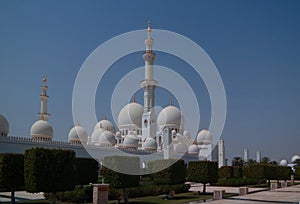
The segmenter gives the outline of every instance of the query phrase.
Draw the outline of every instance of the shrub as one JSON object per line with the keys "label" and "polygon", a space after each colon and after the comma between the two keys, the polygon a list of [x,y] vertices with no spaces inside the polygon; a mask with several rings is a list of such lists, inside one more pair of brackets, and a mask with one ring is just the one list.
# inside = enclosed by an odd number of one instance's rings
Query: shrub
{"label": "shrub", "polygon": [[25,151],[24,162],[24,167],[25,181],[26,191],[33,193],[40,192],[45,192],[52,193],[53,197],[52,198],[53,203],[55,203],[56,198],[56,192],[59,192],[69,190],[73,190],[75,186],[76,177],[75,172],[75,167],[76,163],[75,156],[75,152],[70,150],[55,149],[33,148]]}
{"label": "shrub", "polygon": [[24,157],[22,154],[18,154],[6,153],[0,155],[0,188],[6,188],[10,190],[11,192],[11,203],[15,203],[15,195],[14,193],[16,189],[24,186]]}
{"label": "shrub", "polygon": [[[230,179],[226,179],[228,180],[223,179],[219,179],[218,183],[215,185],[222,186],[226,186],[237,187],[251,185],[255,185],[259,183],[257,179],[245,178],[232,178]],[[265,181],[261,181],[260,184],[265,183]]]}
{"label": "shrub", "polygon": [[[142,185],[137,187],[129,188],[127,189],[129,197],[131,198],[135,198],[149,196],[155,196],[169,193],[170,189],[172,189],[177,193],[181,193],[188,192],[190,185],[185,184],[169,185],[154,185],[150,184],[152,185]],[[120,189],[111,188],[109,192],[109,200],[117,200],[122,194],[122,190]]]}
{"label": "shrub", "polygon": [[[183,160],[179,160],[169,159],[167,160],[160,160],[150,161],[148,165],[150,169],[162,169],[164,170],[162,170],[156,173],[152,174],[152,177],[155,184],[160,185],[169,185],[182,184],[185,182],[186,174],[186,167]],[[168,167],[164,169],[163,169],[163,168],[164,167]]]}
{"label": "shrub", "polygon": [[218,172],[219,178],[224,179],[229,179],[233,177],[233,167],[231,166],[222,166],[221,169],[220,167]]}
{"label": "shrub", "polygon": [[239,166],[233,166],[233,178],[243,178],[243,168]]}
{"label": "shrub", "polygon": [[97,161],[91,158],[76,158],[76,176],[77,180],[76,184],[79,185],[86,185],[90,183],[94,183],[97,182],[98,176],[98,169],[99,169]]}
{"label": "shrub", "polygon": [[209,183],[213,183],[217,182],[218,178],[218,166],[217,162],[205,161],[192,161],[194,162],[189,162],[188,167],[187,173],[188,181],[203,183],[203,193],[206,193],[206,184]]}
{"label": "shrub", "polygon": [[[64,202],[73,203],[91,203],[93,200],[93,187],[91,186],[78,186],[72,191],[58,192],[57,195],[57,200]],[[44,194],[44,195],[46,199],[49,199],[50,195],[47,193]]]}

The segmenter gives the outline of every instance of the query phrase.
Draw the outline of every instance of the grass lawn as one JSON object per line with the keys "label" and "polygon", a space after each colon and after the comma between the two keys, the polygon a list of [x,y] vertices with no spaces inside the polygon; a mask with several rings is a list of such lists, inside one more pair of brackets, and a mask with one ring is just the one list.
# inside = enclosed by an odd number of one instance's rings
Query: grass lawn
{"label": "grass lawn", "polygon": [[[152,196],[139,198],[129,199],[129,203],[132,204],[179,204],[188,202],[193,201],[197,201],[210,199],[212,198],[212,194],[200,195],[198,195],[194,192],[187,192],[189,193],[176,194],[178,195],[175,194],[174,198],[170,200],[166,200],[161,196]],[[115,201],[109,201],[109,204],[114,204],[117,202]]]}

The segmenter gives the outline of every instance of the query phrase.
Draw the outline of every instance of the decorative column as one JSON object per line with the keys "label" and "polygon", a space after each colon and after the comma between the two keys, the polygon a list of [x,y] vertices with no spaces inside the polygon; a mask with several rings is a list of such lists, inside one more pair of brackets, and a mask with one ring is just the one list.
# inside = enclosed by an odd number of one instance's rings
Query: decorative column
{"label": "decorative column", "polygon": [[107,204],[108,202],[108,196],[109,188],[109,184],[94,184],[93,187],[93,204]]}

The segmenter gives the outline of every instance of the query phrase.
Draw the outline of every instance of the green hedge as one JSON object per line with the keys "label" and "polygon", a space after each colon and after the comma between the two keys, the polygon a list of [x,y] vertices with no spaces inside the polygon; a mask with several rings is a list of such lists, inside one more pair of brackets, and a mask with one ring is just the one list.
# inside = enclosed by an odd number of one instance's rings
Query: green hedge
{"label": "green hedge", "polygon": [[224,179],[229,179],[233,177],[233,167],[231,166],[222,166],[221,169],[220,167],[218,172],[219,178]]}
{"label": "green hedge", "polygon": [[[127,189],[129,197],[131,198],[135,198],[149,196],[156,196],[164,194],[168,194],[170,190],[171,189],[175,191],[175,193],[181,193],[188,192],[190,185],[184,184],[179,184],[177,185],[143,185],[136,187]],[[119,189],[111,188],[109,191],[109,200],[117,200],[123,193],[121,189]]]}
{"label": "green hedge", "polygon": [[173,159],[169,159],[167,160],[159,160],[149,161],[148,165],[150,169],[161,169],[161,167],[168,167],[163,170],[153,174],[152,175],[153,180],[155,184],[160,185],[169,185],[182,184],[185,182],[186,174],[186,167],[183,160],[179,160],[177,161]]}
{"label": "green hedge", "polygon": [[[257,179],[245,178],[232,178],[228,179],[220,179],[217,181],[219,182],[213,185],[222,186],[226,186],[237,187],[250,185],[254,185],[259,184],[258,180]],[[267,183],[265,182],[267,181],[264,180],[260,181],[260,184]]]}
{"label": "green hedge", "polygon": [[[129,188],[127,189],[129,193],[129,197],[131,198],[135,198],[149,196],[156,196],[169,193],[170,187],[176,192],[174,193],[184,193],[189,191],[190,185],[184,184],[181,184],[177,185],[164,185],[160,186],[154,185],[142,185],[137,187]],[[91,203],[93,198],[93,188],[94,187],[90,186],[81,187],[83,186],[78,186],[72,191],[61,192],[57,193],[57,200],[64,202],[73,203]],[[110,188],[109,191],[109,200],[116,200],[121,197],[123,193],[122,189]],[[47,192],[43,195],[49,200],[50,196]]]}
{"label": "green hedge", "polygon": [[69,190],[73,190],[75,186],[76,178],[75,174],[76,166],[75,152],[70,150],[54,149],[37,148],[33,148],[25,151],[24,162],[24,170],[26,191],[31,193],[42,192],[47,192],[52,193],[64,191]]}
{"label": "green hedge", "polygon": [[99,166],[98,168],[98,163],[95,159],[89,158],[76,158],[76,182],[77,180],[76,185],[86,185],[90,183],[94,183],[97,182],[98,176],[98,172]]}
{"label": "green hedge", "polygon": [[[73,203],[92,203],[93,201],[93,187],[91,186],[78,186],[72,191],[59,192],[56,194],[57,200],[64,202]],[[51,195],[47,193],[44,193],[45,198],[48,199],[49,199]]]}
{"label": "green hedge", "polygon": [[296,166],[295,168],[294,177],[297,181],[298,180],[300,179],[300,166]]}
{"label": "green hedge", "polygon": [[243,178],[243,168],[240,166],[233,166],[233,178]]}
{"label": "green hedge", "polygon": [[110,184],[111,189],[112,188],[125,188],[134,187],[139,185],[140,176],[138,175],[130,175],[114,171],[115,169],[124,172],[130,168],[130,169],[138,171],[140,163],[139,162],[139,157],[114,156],[108,156],[110,157],[105,157],[103,163],[104,166],[101,170],[101,175],[103,175],[104,179],[105,182]]}

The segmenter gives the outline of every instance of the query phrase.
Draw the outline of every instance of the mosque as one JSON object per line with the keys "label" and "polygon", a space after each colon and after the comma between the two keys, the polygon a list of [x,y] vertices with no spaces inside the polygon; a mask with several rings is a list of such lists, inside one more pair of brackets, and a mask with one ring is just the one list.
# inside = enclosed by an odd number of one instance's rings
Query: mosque
{"label": "mosque", "polygon": [[225,165],[225,155],[224,140],[219,140],[217,145],[212,144],[213,136],[208,130],[204,129],[200,131],[194,140],[188,131],[184,127],[184,116],[180,109],[171,103],[160,112],[157,117],[154,112],[155,102],[155,90],[158,84],[153,75],[154,70],[153,66],[156,54],[153,50],[153,45],[154,41],[151,35],[151,27],[149,22],[145,41],[146,49],[143,55],[145,63],[145,78],[139,83],[144,92],[144,105],[137,103],[134,98],[133,101],[122,108],[119,114],[117,127],[105,117],[96,124],[91,135],[78,123],[68,132],[68,142],[58,141],[53,141],[53,128],[48,120],[51,115],[47,112],[48,97],[47,92],[48,89],[46,76],[44,76],[41,88],[42,92],[40,96],[41,106],[38,115],[38,120],[34,122],[30,130],[31,138],[9,136],[9,124],[5,117],[0,114],[0,153],[7,152],[23,153],[27,148],[38,147],[70,149],[75,150],[77,157],[90,157],[86,150],[86,148],[104,156],[108,149],[116,149],[133,154],[147,154],[158,153],[163,159],[171,158],[177,154],[181,154],[183,159],[187,162],[193,160],[213,160],[219,162],[219,167]]}

